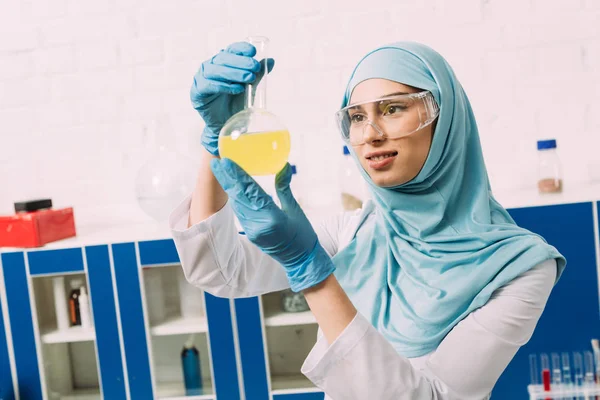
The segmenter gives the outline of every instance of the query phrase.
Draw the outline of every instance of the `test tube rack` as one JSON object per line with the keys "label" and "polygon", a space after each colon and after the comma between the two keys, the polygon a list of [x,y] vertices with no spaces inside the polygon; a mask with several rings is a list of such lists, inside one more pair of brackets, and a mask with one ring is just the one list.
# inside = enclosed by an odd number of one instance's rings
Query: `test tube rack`
{"label": "test tube rack", "polygon": [[544,386],[539,384],[534,385],[528,385],[529,400],[595,400],[600,394],[600,385],[595,385],[579,387],[572,385],[560,385],[556,388],[556,384],[550,391],[544,391]]}
{"label": "test tube rack", "polygon": [[527,388],[530,400],[595,400],[600,399],[600,378],[598,353],[596,348],[595,354],[588,350],[583,352],[542,353],[529,355],[530,373],[530,383]]}

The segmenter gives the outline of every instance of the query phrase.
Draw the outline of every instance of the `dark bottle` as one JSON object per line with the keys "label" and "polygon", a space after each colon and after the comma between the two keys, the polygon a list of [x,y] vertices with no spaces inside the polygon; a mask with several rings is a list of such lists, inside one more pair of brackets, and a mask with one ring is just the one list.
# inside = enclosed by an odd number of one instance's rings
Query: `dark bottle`
{"label": "dark bottle", "polygon": [[193,343],[193,334],[184,345],[181,354],[182,365],[184,378],[184,383],[187,396],[202,395],[202,383],[201,376],[199,352]]}
{"label": "dark bottle", "polygon": [[72,326],[80,326],[81,324],[80,306],[79,301],[80,289],[82,285],[82,279],[75,279],[70,281],[71,291],[69,297],[69,319]]}

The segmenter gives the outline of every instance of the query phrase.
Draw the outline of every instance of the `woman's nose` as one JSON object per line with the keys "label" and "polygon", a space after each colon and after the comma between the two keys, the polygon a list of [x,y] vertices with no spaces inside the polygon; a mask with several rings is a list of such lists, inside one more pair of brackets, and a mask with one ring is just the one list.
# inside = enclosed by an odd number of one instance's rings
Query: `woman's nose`
{"label": "woman's nose", "polygon": [[365,143],[371,143],[377,141],[384,140],[385,136],[384,132],[372,121],[368,121],[363,129],[363,139]]}

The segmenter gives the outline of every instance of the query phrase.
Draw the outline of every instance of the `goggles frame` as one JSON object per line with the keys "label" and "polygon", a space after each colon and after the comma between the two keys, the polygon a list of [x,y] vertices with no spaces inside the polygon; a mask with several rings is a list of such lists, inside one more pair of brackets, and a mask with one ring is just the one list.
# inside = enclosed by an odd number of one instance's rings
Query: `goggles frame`
{"label": "goggles frame", "polygon": [[[403,94],[384,97],[372,100],[369,100],[358,103],[351,104],[341,109],[335,113],[337,124],[344,142],[353,146],[358,146],[366,143],[364,139],[366,127],[370,125],[380,136],[395,139],[407,136],[421,130],[432,123],[439,115],[440,109],[430,91],[422,91],[417,93]],[[350,138],[351,117],[348,111],[361,108],[364,104],[391,102],[395,100],[403,100],[420,101],[423,105],[419,111],[419,126],[415,129],[398,136],[387,133],[370,117],[363,123],[361,141],[352,141]],[[381,109],[381,105],[377,108]]]}

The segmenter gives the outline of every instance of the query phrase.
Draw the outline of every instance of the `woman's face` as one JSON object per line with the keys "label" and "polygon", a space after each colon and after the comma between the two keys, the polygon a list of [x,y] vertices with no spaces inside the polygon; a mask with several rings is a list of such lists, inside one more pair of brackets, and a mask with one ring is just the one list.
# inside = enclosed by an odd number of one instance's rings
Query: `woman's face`
{"label": "woman's face", "polygon": [[[366,126],[364,132],[364,144],[353,147],[361,164],[376,185],[383,187],[391,187],[403,184],[413,179],[423,167],[429,152],[435,125],[435,122],[416,132],[404,137],[391,139],[387,137],[388,131],[383,137],[370,125]],[[419,89],[389,80],[376,78],[363,81],[355,87],[352,93],[349,104],[353,104],[376,99],[392,94],[407,93],[419,93]],[[418,108],[414,106],[409,112],[408,117],[419,119]],[[381,160],[380,156],[390,157]]]}

